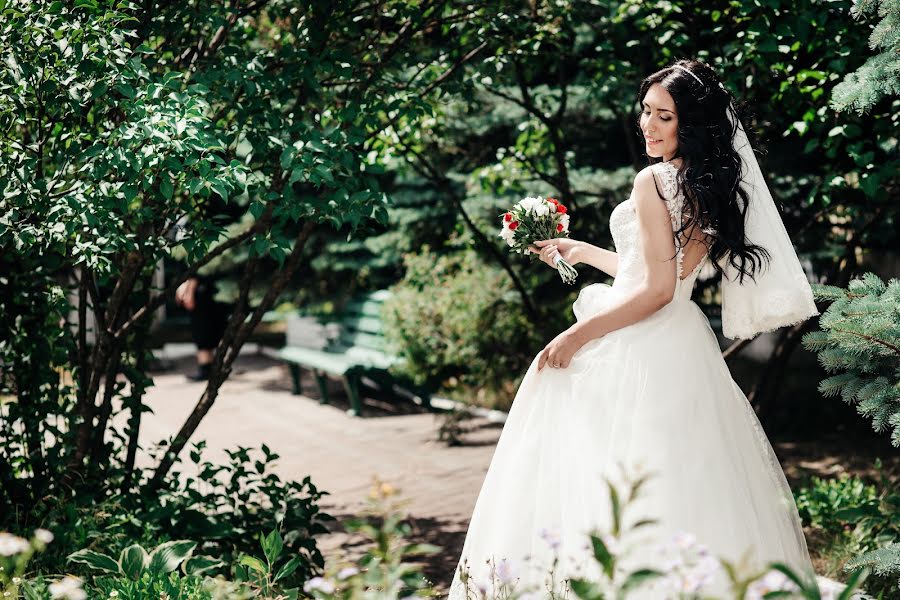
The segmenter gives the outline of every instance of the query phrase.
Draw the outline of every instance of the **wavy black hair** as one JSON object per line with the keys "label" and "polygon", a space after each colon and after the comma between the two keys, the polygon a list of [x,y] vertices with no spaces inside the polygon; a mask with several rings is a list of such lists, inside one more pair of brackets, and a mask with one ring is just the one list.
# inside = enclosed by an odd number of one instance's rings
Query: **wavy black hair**
{"label": "wavy black hair", "polygon": [[[658,83],[671,95],[675,103],[678,121],[676,157],[683,158],[676,179],[686,198],[683,226],[677,231],[676,240],[688,229],[688,238],[698,228],[710,237],[709,256],[718,272],[723,272],[718,260],[724,257],[738,270],[740,283],[746,275],[755,280],[755,274],[771,257],[765,248],[751,243],[744,236],[749,197],[742,184],[742,162],[733,142],[740,111],[713,69],[700,61],[681,59],[648,76],[641,82],[638,95],[638,106],[642,109],[645,96],[652,85]],[[734,108],[733,122],[728,119],[728,111]],[[638,118],[638,132],[643,140]],[[738,204],[738,194],[743,201]]]}

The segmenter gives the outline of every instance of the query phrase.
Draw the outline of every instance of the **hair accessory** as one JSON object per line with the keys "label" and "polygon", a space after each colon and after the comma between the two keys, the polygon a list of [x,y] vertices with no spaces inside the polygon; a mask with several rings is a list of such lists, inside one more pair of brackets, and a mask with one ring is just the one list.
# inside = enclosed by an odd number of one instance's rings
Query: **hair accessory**
{"label": "hair accessory", "polygon": [[699,77],[687,68],[680,65],[674,64],[673,67],[680,69],[692,76],[696,80],[699,82],[702,87],[706,88],[706,86]]}

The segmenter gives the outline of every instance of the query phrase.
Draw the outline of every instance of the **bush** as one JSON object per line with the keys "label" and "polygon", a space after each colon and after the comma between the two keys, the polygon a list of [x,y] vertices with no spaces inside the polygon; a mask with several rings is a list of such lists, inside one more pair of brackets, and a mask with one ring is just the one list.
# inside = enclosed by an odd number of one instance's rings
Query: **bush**
{"label": "bush", "polygon": [[[882,472],[878,485],[845,474],[835,479],[811,478],[811,486],[802,488],[794,494],[803,524],[812,528],[812,535],[821,539],[818,550],[820,560],[826,564],[826,575],[839,575],[841,570],[847,573],[866,567],[871,569],[874,574],[866,588],[872,593],[883,592],[887,598],[900,593],[900,584],[895,577],[900,571],[900,504],[900,494],[896,490],[896,485]],[[880,462],[876,466],[880,473]]]}
{"label": "bush", "polygon": [[506,274],[500,269],[485,263],[471,250],[452,255],[439,256],[425,246],[420,253],[405,255],[406,276],[393,288],[392,297],[385,302],[383,317],[386,337],[391,350],[405,360],[395,373],[411,378],[414,383],[436,389],[463,402],[508,409],[518,385],[532,359],[540,348],[535,325],[527,319],[520,299]]}
{"label": "bush", "polygon": [[844,530],[846,521],[839,517],[849,510],[858,510],[864,507],[877,506],[878,493],[876,487],[858,478],[843,474],[835,479],[822,479],[818,477],[811,477],[811,486],[802,488],[795,494],[796,503],[803,525],[821,528],[831,533],[838,533]]}

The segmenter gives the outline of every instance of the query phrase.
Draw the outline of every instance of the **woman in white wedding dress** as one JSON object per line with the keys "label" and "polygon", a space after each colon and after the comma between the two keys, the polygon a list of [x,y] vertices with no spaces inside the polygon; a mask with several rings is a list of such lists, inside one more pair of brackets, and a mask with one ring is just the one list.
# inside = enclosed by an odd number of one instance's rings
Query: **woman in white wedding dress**
{"label": "woman in white wedding dress", "polygon": [[[489,559],[517,577],[519,589],[545,590],[546,569],[558,555],[557,580],[579,573],[597,575],[597,566],[588,547],[590,530],[610,531],[610,496],[603,479],[637,466],[653,474],[633,508],[634,516],[658,519],[644,534],[663,542],[684,531],[694,535],[714,556],[758,568],[779,560],[809,578],[813,572],[793,497],[775,455],[747,399],[731,377],[707,318],[690,297],[702,266],[723,271],[723,327],[727,337],[744,338],[818,315],[808,284],[769,194],[728,95],[711,68],[696,61],[679,61],[645,79],[640,88],[640,126],[650,158],[659,159],[636,175],[632,196],[614,208],[609,221],[616,252],[568,239],[543,240],[534,249],[552,267],[557,253],[570,262],[590,264],[614,277],[614,283],[584,286],[572,308],[577,322],[550,342],[534,359],[518,390],[475,507],[460,560],[472,578],[468,588],[491,587]],[[646,545],[630,558],[632,566],[658,566]],[[467,597],[458,567],[450,591],[451,600]],[[703,591],[723,595],[728,586],[721,572]],[[666,598],[665,592],[647,588],[628,597]],[[738,180],[744,180],[743,194],[736,194]]]}

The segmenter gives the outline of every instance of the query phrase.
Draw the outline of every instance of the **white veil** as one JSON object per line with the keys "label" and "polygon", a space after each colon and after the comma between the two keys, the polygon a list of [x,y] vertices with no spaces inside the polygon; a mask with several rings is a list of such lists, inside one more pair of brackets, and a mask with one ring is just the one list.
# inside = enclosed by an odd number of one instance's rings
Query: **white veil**
{"label": "white veil", "polygon": [[[743,284],[739,283],[739,272],[724,256],[718,264],[723,268],[722,287],[722,326],[724,336],[733,339],[751,338],[760,333],[799,323],[819,314],[815,305],[810,285],[762,174],[756,158],[742,125],[737,117],[732,102],[728,109],[729,120],[737,125],[733,143],[742,160],[742,181],[749,198],[749,209],[746,216],[745,235],[748,242],[761,246],[769,252],[770,259],[755,275],[755,281],[745,275]],[[743,208],[743,200],[738,196],[739,205]]]}

